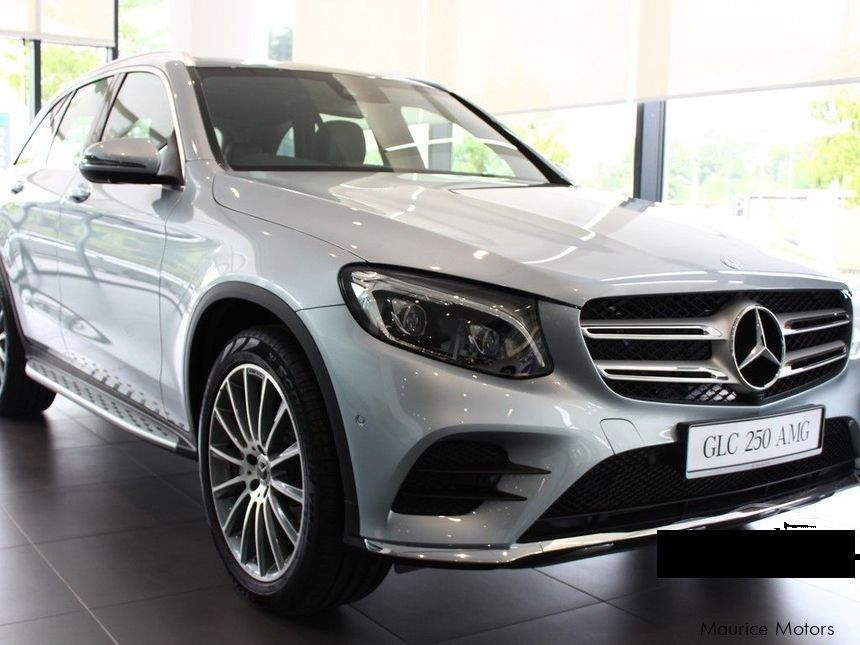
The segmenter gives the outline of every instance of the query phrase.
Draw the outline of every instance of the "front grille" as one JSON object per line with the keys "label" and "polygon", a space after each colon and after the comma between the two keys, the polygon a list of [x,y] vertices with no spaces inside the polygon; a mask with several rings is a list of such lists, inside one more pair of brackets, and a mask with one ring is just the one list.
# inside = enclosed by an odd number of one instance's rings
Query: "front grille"
{"label": "front grille", "polygon": [[638,296],[626,296],[591,300],[583,308],[582,317],[586,319],[611,320],[678,318],[699,318],[711,316],[733,300],[748,299],[759,303],[776,313],[801,312],[845,307],[845,298],[841,291],[833,290],[819,291],[794,290],[790,291],[738,291]]}
{"label": "front grille", "polygon": [[851,440],[850,418],[832,418],[826,420],[822,453],[817,456],[758,469],[694,479],[685,476],[683,443],[674,443],[631,450],[610,457],[593,467],[562,495],[522,537],[521,542],[612,530],[629,530],[677,521],[707,513],[718,514],[748,503],[762,502],[818,484],[837,480],[854,472],[855,451]]}
{"label": "front grille", "polygon": [[[825,381],[841,372],[847,362],[851,336],[851,304],[844,292],[836,290],[796,290],[792,291],[749,291],[613,297],[590,300],[581,311],[581,324],[586,344],[592,359],[609,388],[624,397],[655,401],[712,404],[759,404],[802,391]],[[766,390],[755,390],[744,383],[733,366],[730,350],[732,328],[739,313],[750,304],[762,305],[776,315],[785,338],[785,357],[778,379]]]}
{"label": "front grille", "polygon": [[548,471],[510,462],[506,452],[501,446],[485,442],[460,439],[453,439],[439,442],[429,447],[413,465],[404,481],[392,506],[392,510],[397,513],[414,515],[449,516],[463,515],[477,509],[484,501],[525,501],[524,497],[498,490],[496,486],[503,475],[518,475],[547,474]]}

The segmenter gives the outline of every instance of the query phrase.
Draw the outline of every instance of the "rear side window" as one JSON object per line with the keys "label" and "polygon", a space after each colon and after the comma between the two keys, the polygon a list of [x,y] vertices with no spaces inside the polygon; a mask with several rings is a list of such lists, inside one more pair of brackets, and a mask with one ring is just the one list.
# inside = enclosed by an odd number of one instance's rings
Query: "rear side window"
{"label": "rear side window", "polygon": [[64,98],[58,102],[42,120],[28,141],[15,162],[15,166],[38,166],[44,164],[51,145],[51,141],[64,104],[67,100]]}
{"label": "rear side window", "polygon": [[101,140],[132,138],[150,138],[160,150],[173,138],[174,127],[170,104],[162,81],[152,73],[136,72],[127,75],[110,111]]}
{"label": "rear side window", "polygon": [[93,83],[83,86],[76,91],[63,117],[56,134],[48,156],[48,166],[55,168],[75,168],[79,162],[80,157],[94,123],[103,107],[109,86],[109,79],[102,79]]}

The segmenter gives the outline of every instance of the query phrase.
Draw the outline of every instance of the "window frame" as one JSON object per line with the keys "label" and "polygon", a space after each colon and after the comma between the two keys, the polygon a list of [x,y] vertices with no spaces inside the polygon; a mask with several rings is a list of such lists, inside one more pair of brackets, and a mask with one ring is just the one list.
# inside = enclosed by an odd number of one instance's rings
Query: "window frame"
{"label": "window frame", "polygon": [[[85,146],[91,145],[99,140],[93,137],[97,130],[99,138],[106,124],[107,116],[112,105],[119,87],[117,81],[128,73],[141,71],[154,74],[160,79],[164,88],[168,99],[176,137],[176,143],[181,173],[181,182],[176,186],[184,186],[186,179],[186,160],[185,149],[175,100],[169,79],[164,71],[159,67],[151,65],[132,65],[121,67],[113,67],[85,75],[63,88],[52,102],[39,121],[39,125],[44,118],[59,101],[68,99],[82,87],[103,79],[111,79],[108,93],[100,111],[95,120],[86,141]],[[63,107],[57,126],[61,123],[70,102],[69,99]],[[27,142],[29,142],[38,124],[28,133]],[[15,157],[16,162],[26,143]]]}
{"label": "window frame", "polygon": [[61,105],[57,120],[51,129],[51,138],[45,156],[40,165],[44,166],[53,143],[54,138],[56,131],[64,116],[68,105],[68,100],[72,94],[72,91],[60,92],[56,99],[46,105],[44,109],[40,111],[41,117],[34,120],[26,138],[15,156],[10,168],[19,167],[18,163],[23,153],[34,137],[36,132],[43,124],[55,107]]}
{"label": "window frame", "polygon": [[[109,101],[112,94],[116,76],[116,71],[112,73],[92,78],[74,86],[74,88],[68,90],[65,94],[68,99],[62,111],[62,115],[57,123],[46,158],[42,165],[46,168],[51,168],[48,163],[56,140],[56,135],[66,116],[76,94],[85,87],[97,83],[102,80],[107,80],[107,91],[101,105],[95,115],[86,137],[84,140],[81,152],[93,142],[94,129],[105,114],[105,106]],[[73,167],[73,170],[77,171],[78,167]],[[70,170],[64,167],[63,170]]]}

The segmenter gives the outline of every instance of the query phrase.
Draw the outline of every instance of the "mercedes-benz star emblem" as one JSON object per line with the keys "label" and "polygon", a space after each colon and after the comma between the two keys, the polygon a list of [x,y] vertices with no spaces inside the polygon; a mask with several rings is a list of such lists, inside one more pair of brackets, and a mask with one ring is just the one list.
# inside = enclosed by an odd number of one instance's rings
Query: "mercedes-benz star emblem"
{"label": "mercedes-benz star emblem", "polygon": [[757,305],[749,305],[741,311],[735,321],[732,333],[732,351],[736,368],[741,381],[754,390],[763,390],[771,386],[778,378],[783,365],[785,353],[785,342],[780,322],[770,310]]}

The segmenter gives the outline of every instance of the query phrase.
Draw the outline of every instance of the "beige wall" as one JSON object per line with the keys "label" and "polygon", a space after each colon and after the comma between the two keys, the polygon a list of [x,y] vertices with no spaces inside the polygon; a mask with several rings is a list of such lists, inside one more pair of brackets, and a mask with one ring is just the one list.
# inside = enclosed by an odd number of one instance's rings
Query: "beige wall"
{"label": "beige wall", "polygon": [[0,0],[0,35],[24,38],[39,38],[47,41],[108,46],[112,45],[114,36],[113,0]]}
{"label": "beige wall", "polygon": [[270,0],[172,0],[172,17],[171,25],[164,25],[170,32],[171,48],[188,52],[192,55],[239,59],[264,59],[268,52],[268,29],[264,4]]}
{"label": "beige wall", "polygon": [[296,60],[374,72],[428,76],[444,82],[497,113],[855,78],[860,78],[860,0],[297,0],[294,55]]}

